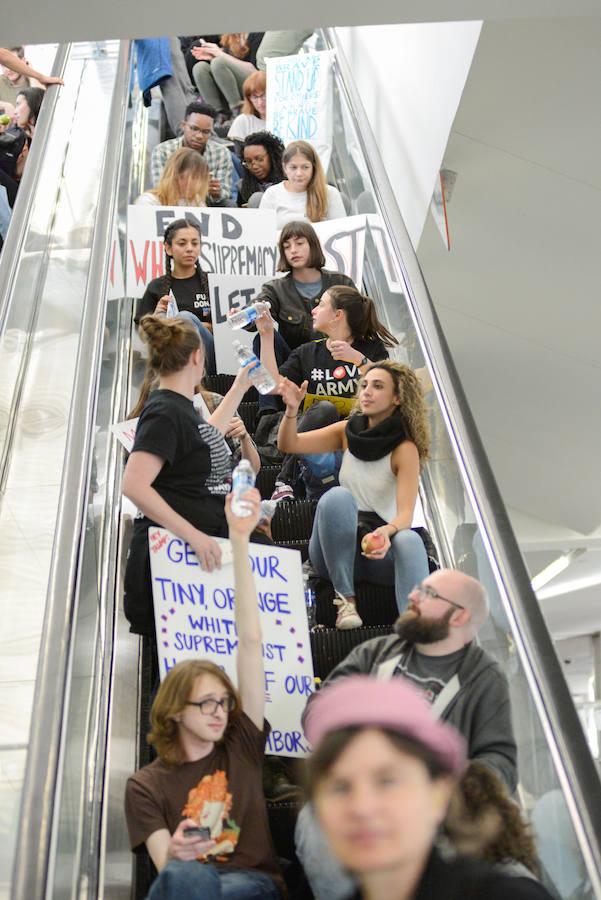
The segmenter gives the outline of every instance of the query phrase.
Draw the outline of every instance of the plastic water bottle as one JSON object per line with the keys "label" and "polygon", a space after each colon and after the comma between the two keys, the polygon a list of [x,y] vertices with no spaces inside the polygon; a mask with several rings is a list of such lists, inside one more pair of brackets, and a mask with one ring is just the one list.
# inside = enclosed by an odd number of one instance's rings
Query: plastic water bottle
{"label": "plastic water bottle", "polygon": [[252,324],[258,316],[270,311],[270,303],[267,301],[258,301],[248,306],[241,308],[228,317],[229,325],[235,330],[241,329],[248,325]]}
{"label": "plastic water bottle", "polygon": [[263,500],[261,503],[261,518],[259,524],[269,524],[274,516],[277,505],[277,501],[269,500]]}
{"label": "plastic water bottle", "polygon": [[232,510],[236,516],[245,517],[251,515],[251,508],[240,498],[244,493],[255,485],[255,473],[249,461],[243,458],[235,468],[232,475]]}
{"label": "plastic water bottle", "polygon": [[268,371],[253,352],[238,341],[234,341],[233,344],[239,363],[241,367],[248,367],[250,381],[255,387],[260,394],[267,394],[276,387],[276,383]]}
{"label": "plastic water bottle", "polygon": [[315,594],[312,588],[309,587],[308,583],[308,579],[304,576],[304,589],[308,626],[310,632],[316,625],[316,617]]}
{"label": "plastic water bottle", "polygon": [[168,318],[177,317],[179,313],[179,309],[177,304],[176,299],[172,291],[169,291],[169,299],[167,307],[166,317]]}

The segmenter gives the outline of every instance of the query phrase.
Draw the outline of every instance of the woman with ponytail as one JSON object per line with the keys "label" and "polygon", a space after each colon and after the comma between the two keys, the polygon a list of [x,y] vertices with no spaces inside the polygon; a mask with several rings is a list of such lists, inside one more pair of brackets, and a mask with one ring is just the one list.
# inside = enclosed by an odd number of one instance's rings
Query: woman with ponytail
{"label": "woman with ponytail", "polygon": [[306,141],[294,141],[287,146],[282,158],[285,180],[267,189],[261,198],[260,209],[274,209],[276,213],[276,227],[281,228],[288,222],[301,220],[315,222],[345,217],[346,212],[339,190],[328,184],[318,155],[313,147]]}
{"label": "woman with ponytail", "polygon": [[[230,454],[223,440],[242,397],[250,385],[245,370],[241,370],[228,394],[206,422],[195,409],[193,401],[195,390],[203,375],[204,359],[203,349],[197,329],[179,317],[143,316],[140,325],[140,335],[149,348],[149,373],[158,375],[158,388],[150,393],[139,418],[134,444],[124,472],[123,492],[138,508],[126,566],[124,607],[132,632],[150,636],[154,635],[154,624],[148,538],[149,529],[157,526],[167,529],[192,547],[202,568],[210,572],[220,565],[221,551],[215,537],[227,537],[225,498],[229,489]],[[256,532],[252,539],[264,543],[265,537]]]}
{"label": "woman with ponytail", "polygon": [[[277,381],[282,376],[299,386],[306,382],[303,410],[298,427],[303,432],[321,428],[349,415],[353,406],[359,379],[370,363],[388,358],[388,349],[398,342],[379,320],[372,300],[351,286],[338,284],[327,288],[312,311],[313,331],[326,335],[325,339],[309,341],[296,348],[277,369],[273,322],[270,315],[259,317],[256,322],[261,342],[261,360]],[[325,491],[337,483],[340,454],[316,452],[302,457],[300,468],[308,499],[316,499]],[[285,460],[276,483],[275,499],[291,499],[295,458]]]}
{"label": "woman with ponytail", "polygon": [[421,386],[415,373],[405,365],[386,360],[366,366],[361,375],[358,394],[358,412],[348,419],[308,433],[298,433],[297,412],[307,393],[307,379],[300,386],[285,377],[279,391],[287,407],[278,433],[278,446],[284,453],[319,454],[343,452],[338,485],[323,495],[318,503],[309,548],[310,563],[320,576],[332,582],[335,590],[334,604],[338,609],[336,628],[343,630],[361,627],[362,621],[356,609],[355,579],[385,585],[394,584],[399,612],[404,610],[409,592],[429,574],[428,558],[422,538],[413,528],[424,525],[415,516],[421,467],[428,455],[429,437]]}
{"label": "woman with ponytail", "polygon": [[165,275],[150,281],[136,309],[135,322],[139,324],[143,316],[148,314],[163,315],[167,314],[169,299],[175,299],[178,309],[178,316],[195,325],[204,346],[206,374],[216,374],[214,343],[212,332],[211,310],[208,278],[198,262],[201,249],[201,232],[197,222],[183,218],[172,221],[164,231]]}

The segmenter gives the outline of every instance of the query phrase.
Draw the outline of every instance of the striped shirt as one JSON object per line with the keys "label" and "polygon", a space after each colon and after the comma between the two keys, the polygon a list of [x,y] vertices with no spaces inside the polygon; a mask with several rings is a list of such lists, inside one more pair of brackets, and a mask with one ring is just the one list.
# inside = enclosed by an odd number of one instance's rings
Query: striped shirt
{"label": "striped shirt", "polygon": [[231,454],[223,436],[215,427],[203,420],[198,425],[198,430],[202,439],[208,446],[210,454],[210,472],[205,481],[205,487],[212,496],[224,496],[228,494],[231,488],[232,470],[232,459]]}
{"label": "striped shirt", "polygon": [[[233,166],[230,150],[225,146],[209,139],[203,155],[207,163],[212,178],[220,181],[221,189],[219,200],[208,195],[207,200],[208,205],[231,197]],[[163,170],[170,156],[183,146],[183,137],[178,137],[158,144],[153,149],[151,159],[151,172],[153,187],[158,186]]]}

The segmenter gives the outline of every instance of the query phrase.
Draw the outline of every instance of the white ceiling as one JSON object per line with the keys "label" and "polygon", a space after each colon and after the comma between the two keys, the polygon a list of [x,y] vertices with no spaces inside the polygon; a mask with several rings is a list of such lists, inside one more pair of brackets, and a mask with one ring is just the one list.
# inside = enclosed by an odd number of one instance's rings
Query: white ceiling
{"label": "white ceiling", "polygon": [[55,0],[51,3],[41,3],[37,0],[20,0],[20,3],[4,4],[2,11],[2,41],[4,46],[25,43],[41,43],[155,36],[175,34],[220,33],[245,29],[280,29],[402,22],[455,21],[560,16],[593,16],[599,12],[598,0],[523,0],[435,0],[373,0],[369,3],[350,3],[346,0],[329,0],[326,6],[321,0],[306,0],[302,3],[275,3],[271,0],[255,0],[251,3],[234,0],[226,4],[204,4],[200,11],[192,3],[167,4],[161,0],[146,0],[142,3],[106,0],[102,3],[82,2],[78,0]]}
{"label": "white ceiling", "polygon": [[[425,228],[418,255],[502,493],[520,539],[522,528],[531,575],[543,567],[532,551],[573,546],[598,547],[601,522],[601,478],[599,460],[601,441],[601,361],[598,344],[601,333],[599,218],[601,195],[601,117],[598,95],[601,19],[558,19],[485,22],[445,155],[444,166],[459,173],[448,211],[452,244],[452,253],[446,253],[431,217]],[[553,633],[580,634],[601,628],[601,590],[599,586],[542,602]],[[601,573],[601,555],[597,553],[586,562]]]}

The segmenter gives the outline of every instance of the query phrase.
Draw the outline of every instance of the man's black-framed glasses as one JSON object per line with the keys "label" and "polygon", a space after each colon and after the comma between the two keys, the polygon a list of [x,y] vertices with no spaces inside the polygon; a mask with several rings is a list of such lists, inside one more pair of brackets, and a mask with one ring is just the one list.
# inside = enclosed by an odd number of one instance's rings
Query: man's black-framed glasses
{"label": "man's black-framed glasses", "polygon": [[218,707],[221,707],[223,711],[228,713],[232,711],[236,704],[235,698],[231,695],[227,695],[220,700],[217,700],[212,698],[208,698],[201,701],[187,701],[185,705],[193,705],[199,708],[200,712],[204,715],[214,715],[216,712]]}
{"label": "man's black-framed glasses", "polygon": [[429,585],[414,585],[413,591],[418,593],[431,599],[440,599],[458,609],[464,610],[465,607],[441,595]]}

